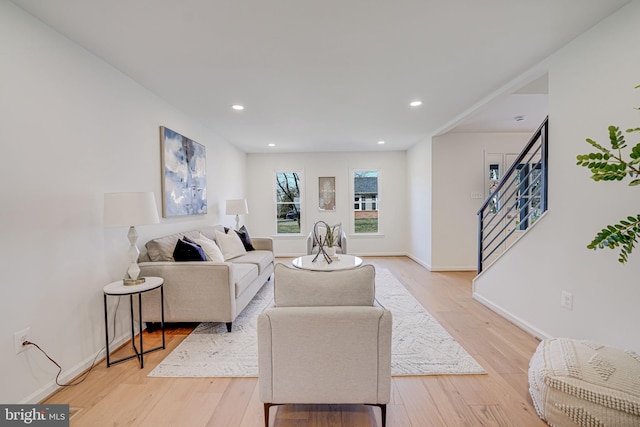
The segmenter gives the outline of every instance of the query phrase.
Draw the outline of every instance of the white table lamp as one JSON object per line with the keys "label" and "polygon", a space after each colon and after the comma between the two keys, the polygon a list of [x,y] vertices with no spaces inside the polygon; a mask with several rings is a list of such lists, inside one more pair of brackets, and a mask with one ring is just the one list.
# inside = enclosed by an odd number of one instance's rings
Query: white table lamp
{"label": "white table lamp", "polygon": [[127,271],[129,278],[124,280],[124,285],[132,285],[144,283],[144,278],[138,278],[140,271],[137,261],[140,252],[136,245],[138,235],[135,228],[136,225],[143,225],[159,223],[159,219],[154,192],[121,192],[119,193],[105,193],[104,198],[104,225],[108,227],[129,227],[128,237],[130,244],[129,251],[130,265]]}
{"label": "white table lamp", "polygon": [[235,229],[238,230],[239,228],[239,214],[244,214],[242,215],[248,214],[248,207],[246,199],[236,199],[232,200],[226,200],[226,215],[235,215],[236,225]]}

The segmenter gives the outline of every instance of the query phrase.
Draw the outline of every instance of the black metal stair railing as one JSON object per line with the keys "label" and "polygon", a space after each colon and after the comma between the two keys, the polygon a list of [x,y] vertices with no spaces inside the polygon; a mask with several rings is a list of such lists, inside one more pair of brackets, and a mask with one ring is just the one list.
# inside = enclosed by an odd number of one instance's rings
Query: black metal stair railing
{"label": "black metal stair railing", "polygon": [[548,208],[548,172],[547,168],[548,158],[548,116],[492,191],[477,213],[479,222],[478,235],[478,274],[492,262],[528,230]]}

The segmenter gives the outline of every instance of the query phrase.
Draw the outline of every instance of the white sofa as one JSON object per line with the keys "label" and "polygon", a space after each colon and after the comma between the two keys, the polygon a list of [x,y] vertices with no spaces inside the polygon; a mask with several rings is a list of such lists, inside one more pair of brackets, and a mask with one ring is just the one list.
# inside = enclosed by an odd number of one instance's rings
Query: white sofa
{"label": "white sofa", "polygon": [[[255,250],[224,262],[200,261],[174,262],[173,253],[177,240],[185,236],[192,239],[199,237],[200,233],[215,241],[215,230],[224,231],[224,227],[218,225],[170,235],[150,240],[139,257],[140,276],[156,276],[164,278],[164,296],[165,322],[225,322],[229,332],[232,328],[232,323],[240,312],[245,308],[255,295],[270,278],[274,268],[273,242],[270,238],[251,238]],[[143,293],[143,322],[161,322],[161,312],[159,290]]]}
{"label": "white sofa", "polygon": [[355,269],[327,272],[310,271],[293,269],[282,264],[276,264],[274,276],[274,307],[266,309],[258,318],[259,385],[260,397],[264,404],[265,427],[268,427],[270,406],[284,404],[365,404],[381,407],[383,427],[386,420],[386,405],[390,400],[392,312],[375,304],[375,268],[370,264]]}

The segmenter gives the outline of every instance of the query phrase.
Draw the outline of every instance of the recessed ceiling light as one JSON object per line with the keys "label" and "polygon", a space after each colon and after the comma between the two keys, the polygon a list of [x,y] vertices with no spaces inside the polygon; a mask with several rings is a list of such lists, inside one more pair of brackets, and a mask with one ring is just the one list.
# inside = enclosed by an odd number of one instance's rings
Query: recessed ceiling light
{"label": "recessed ceiling light", "polygon": [[385,143],[385,141],[381,140],[380,139],[377,143],[380,145],[386,144]]}
{"label": "recessed ceiling light", "polygon": [[242,105],[238,104],[234,104],[233,106],[232,104],[232,109],[236,110],[237,111],[245,110],[243,109],[246,108]]}
{"label": "recessed ceiling light", "polygon": [[417,107],[422,105],[422,101],[418,100],[415,100],[409,103],[411,104],[408,104],[412,107]]}
{"label": "recessed ceiling light", "polygon": [[274,143],[269,143],[268,146],[270,147],[274,147],[277,145]]}

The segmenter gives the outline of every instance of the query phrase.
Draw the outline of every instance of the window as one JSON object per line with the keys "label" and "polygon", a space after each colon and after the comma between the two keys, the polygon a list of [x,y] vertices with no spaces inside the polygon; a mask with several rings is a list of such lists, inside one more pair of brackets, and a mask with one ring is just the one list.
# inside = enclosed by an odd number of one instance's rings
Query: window
{"label": "window", "polygon": [[374,170],[361,170],[353,172],[353,180],[354,222],[354,233],[375,233],[379,232],[378,215],[379,209],[378,186],[378,171]]}
{"label": "window", "polygon": [[276,208],[277,230],[277,234],[297,234],[301,232],[301,184],[300,173],[296,172],[278,172],[276,175]]}

